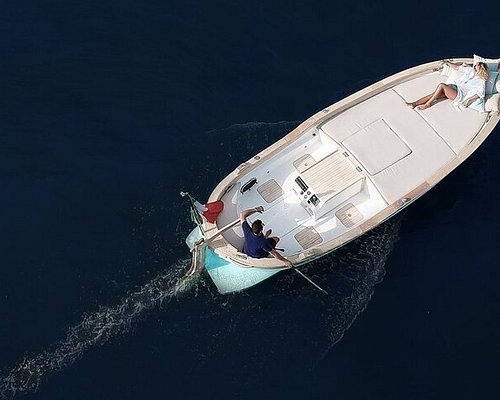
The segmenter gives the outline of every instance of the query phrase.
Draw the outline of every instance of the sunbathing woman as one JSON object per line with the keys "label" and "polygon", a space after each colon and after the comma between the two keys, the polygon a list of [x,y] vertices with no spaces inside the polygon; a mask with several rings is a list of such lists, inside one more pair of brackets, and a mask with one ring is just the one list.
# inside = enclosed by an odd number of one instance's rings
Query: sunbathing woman
{"label": "sunbathing woman", "polygon": [[430,107],[437,100],[447,98],[454,101],[454,105],[467,107],[479,98],[484,98],[486,82],[488,78],[488,72],[486,64],[482,62],[477,63],[472,67],[459,65],[449,62],[443,63],[452,68],[463,72],[462,76],[453,83],[448,84],[440,83],[432,94],[427,95],[412,103],[407,103],[411,108],[415,108],[423,110]]}

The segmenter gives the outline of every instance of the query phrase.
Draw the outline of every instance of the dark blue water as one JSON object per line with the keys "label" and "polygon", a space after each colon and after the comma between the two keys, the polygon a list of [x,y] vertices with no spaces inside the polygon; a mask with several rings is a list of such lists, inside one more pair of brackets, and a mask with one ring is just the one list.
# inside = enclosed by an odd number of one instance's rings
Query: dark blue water
{"label": "dark blue water", "polygon": [[204,274],[182,287],[177,283],[190,257],[183,241],[191,228],[187,205],[178,192],[185,189],[205,201],[214,185],[236,166],[283,135],[318,110],[378,80],[409,67],[445,57],[500,56],[496,2],[353,2],[133,1],[18,1],[4,0],[0,11],[0,187],[1,199],[0,362],[2,395],[30,399],[245,398],[432,399],[497,398],[500,390],[500,272],[497,254],[500,193],[497,163],[498,127],[482,147],[448,178],[402,214],[334,254],[309,266],[306,272],[332,294],[327,298],[298,277],[285,273],[241,294],[221,297]]}

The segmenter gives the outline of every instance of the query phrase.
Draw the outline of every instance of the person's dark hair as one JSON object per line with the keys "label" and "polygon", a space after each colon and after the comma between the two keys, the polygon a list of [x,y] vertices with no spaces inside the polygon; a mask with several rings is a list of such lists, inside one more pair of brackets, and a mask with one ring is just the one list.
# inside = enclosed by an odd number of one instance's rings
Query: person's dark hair
{"label": "person's dark hair", "polygon": [[261,220],[257,220],[253,222],[252,225],[251,229],[254,234],[258,234],[262,232],[263,228],[263,225]]}

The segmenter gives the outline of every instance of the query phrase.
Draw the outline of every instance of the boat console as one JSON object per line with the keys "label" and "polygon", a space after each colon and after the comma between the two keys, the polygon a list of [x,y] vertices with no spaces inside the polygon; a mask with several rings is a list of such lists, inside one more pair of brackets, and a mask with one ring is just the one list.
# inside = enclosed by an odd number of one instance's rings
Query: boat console
{"label": "boat console", "polygon": [[349,199],[362,191],[365,178],[348,159],[349,155],[345,152],[335,151],[321,160],[315,163],[303,171],[300,175],[295,178],[295,185],[293,189],[299,198],[302,204],[309,214],[316,219],[333,210]]}

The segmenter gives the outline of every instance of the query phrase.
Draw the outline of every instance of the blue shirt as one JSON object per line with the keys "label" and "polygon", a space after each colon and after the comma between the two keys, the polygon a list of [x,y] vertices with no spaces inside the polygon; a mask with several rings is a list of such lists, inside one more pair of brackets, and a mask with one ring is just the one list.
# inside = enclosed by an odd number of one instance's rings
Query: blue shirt
{"label": "blue shirt", "polygon": [[266,238],[262,235],[257,235],[253,234],[249,225],[246,221],[242,223],[242,227],[244,234],[245,239],[244,244],[243,252],[251,257],[256,258],[263,258],[268,257],[269,253],[272,249],[269,243]]}

